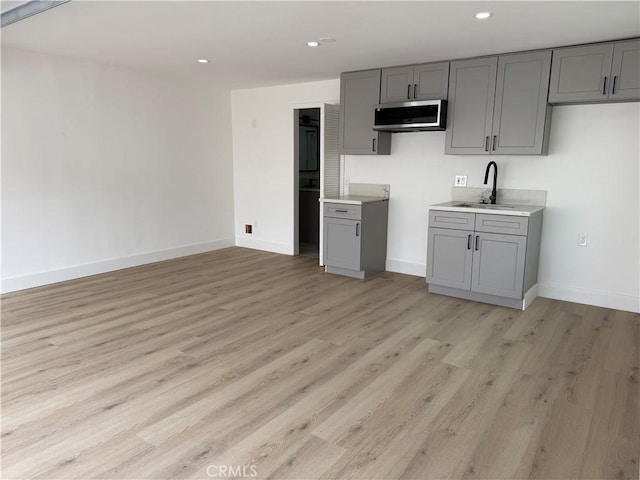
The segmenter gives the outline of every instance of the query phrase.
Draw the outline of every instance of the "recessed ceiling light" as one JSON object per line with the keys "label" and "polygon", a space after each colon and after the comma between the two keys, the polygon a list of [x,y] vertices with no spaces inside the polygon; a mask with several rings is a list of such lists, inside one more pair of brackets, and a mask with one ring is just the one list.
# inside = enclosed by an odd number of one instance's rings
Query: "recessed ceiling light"
{"label": "recessed ceiling light", "polygon": [[317,47],[319,46],[319,42],[315,41],[309,41],[308,43],[307,41],[307,46],[312,47]]}
{"label": "recessed ceiling light", "polygon": [[209,62],[208,59],[202,58],[198,59],[197,61],[200,63],[204,64]]}
{"label": "recessed ceiling light", "polygon": [[474,17],[477,19],[486,19],[492,16],[492,13],[490,12],[479,12],[474,15]]}

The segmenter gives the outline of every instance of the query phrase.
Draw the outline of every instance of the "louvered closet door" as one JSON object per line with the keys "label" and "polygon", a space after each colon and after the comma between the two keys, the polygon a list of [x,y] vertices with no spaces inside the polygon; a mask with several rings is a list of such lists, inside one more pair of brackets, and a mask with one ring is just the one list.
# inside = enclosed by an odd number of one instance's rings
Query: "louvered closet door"
{"label": "louvered closet door", "polygon": [[[335,196],[339,196],[340,176],[340,157],[338,153],[339,135],[340,110],[338,105],[324,104],[321,109],[321,156],[320,179],[321,198]],[[323,215],[323,210],[319,204],[320,214],[320,227],[319,264],[324,266],[323,249],[324,238],[323,231],[324,220]]]}

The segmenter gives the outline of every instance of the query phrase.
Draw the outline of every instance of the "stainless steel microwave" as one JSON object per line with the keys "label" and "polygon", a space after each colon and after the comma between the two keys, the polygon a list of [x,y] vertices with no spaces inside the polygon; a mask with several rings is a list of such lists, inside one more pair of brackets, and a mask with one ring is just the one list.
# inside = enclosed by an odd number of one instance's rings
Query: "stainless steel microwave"
{"label": "stainless steel microwave", "polygon": [[401,132],[406,131],[424,131],[445,130],[446,124],[447,100],[429,100],[427,101],[417,101],[388,104],[382,104],[374,106],[374,130],[381,131]]}

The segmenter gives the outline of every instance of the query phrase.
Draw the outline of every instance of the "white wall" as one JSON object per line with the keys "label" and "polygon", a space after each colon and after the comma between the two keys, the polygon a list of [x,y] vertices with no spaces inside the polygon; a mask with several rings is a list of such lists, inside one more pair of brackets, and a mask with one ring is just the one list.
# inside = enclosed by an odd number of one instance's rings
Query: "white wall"
{"label": "white wall", "polygon": [[230,111],[230,91],[213,87],[95,63],[16,50],[2,49],[2,289],[8,291],[212,249],[233,244],[233,195]]}
{"label": "white wall", "polygon": [[[548,190],[548,199],[544,215],[539,276],[540,295],[549,297],[640,312],[640,121],[640,104],[635,103],[553,107],[549,156],[443,156],[444,132],[394,134],[390,157],[346,156],[345,175],[352,182],[391,183],[388,255],[388,268],[395,271],[424,275],[426,260],[427,205],[449,200],[455,174],[468,175],[468,186],[482,186],[486,164],[493,158],[499,165],[498,188]],[[588,233],[589,243],[586,248],[577,246],[579,232]]]}
{"label": "white wall", "polygon": [[[293,240],[294,200],[294,178],[298,173],[294,171],[294,116],[294,109],[312,107],[324,103],[339,104],[339,80],[317,82],[265,88],[232,91],[234,179],[235,205],[235,236],[237,245],[280,253],[292,254],[294,250]],[[244,233],[244,224],[253,224],[253,233],[249,235]]]}
{"label": "white wall", "polygon": [[[499,169],[498,188],[548,190],[548,199],[544,219],[539,275],[540,295],[549,297],[636,311],[640,310],[640,148],[640,103],[554,107],[549,156],[495,156]],[[238,244],[284,253],[292,253],[293,204],[292,147],[292,110],[296,103],[323,101],[334,104],[340,96],[338,81],[238,91],[232,93],[236,214],[236,239]],[[393,134],[391,156],[345,156],[344,176],[354,183],[389,183],[391,187],[387,269],[423,276],[426,268],[427,205],[449,200],[455,174],[468,175],[468,186],[482,186],[485,167],[490,158],[483,156],[444,156],[444,131]],[[589,234],[589,247],[577,247],[579,232]],[[253,239],[242,231],[244,224],[257,222]]]}

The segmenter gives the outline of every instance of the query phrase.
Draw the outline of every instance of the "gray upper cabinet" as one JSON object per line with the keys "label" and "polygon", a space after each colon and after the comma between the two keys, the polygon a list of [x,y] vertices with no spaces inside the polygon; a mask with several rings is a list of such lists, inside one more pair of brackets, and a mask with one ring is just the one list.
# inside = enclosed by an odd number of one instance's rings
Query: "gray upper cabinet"
{"label": "gray upper cabinet", "polygon": [[382,69],[380,103],[396,103],[417,100],[430,100],[447,99],[449,72],[449,62],[440,62],[419,65],[388,68]]}
{"label": "gray upper cabinet", "polygon": [[554,50],[553,66],[550,84],[549,103],[560,103],[585,102],[603,100],[608,98],[608,85],[604,85],[610,73],[613,55],[613,43],[564,48]]}
{"label": "gray upper cabinet", "polygon": [[553,64],[549,94],[549,102],[553,104],[568,103],[583,103],[613,101],[618,100],[640,100],[640,77],[639,73],[640,63],[640,40],[635,40],[564,48],[554,50]]}
{"label": "gray upper cabinet", "polygon": [[340,112],[340,133],[339,154],[366,154],[371,155],[382,154],[386,155],[390,154],[391,132],[377,132],[373,130],[373,107],[379,103],[380,93],[380,80],[381,70],[376,70],[342,73],[341,80],[340,95],[341,99]]}
{"label": "gray upper cabinet", "polygon": [[611,90],[609,96],[610,100],[640,100],[640,40],[634,40],[625,42],[617,42],[614,47],[613,61],[611,75]]}
{"label": "gray upper cabinet", "polygon": [[413,66],[406,66],[402,67],[398,67],[382,69],[382,74],[380,98],[380,103],[394,103],[410,101],[412,98],[413,76],[414,69]]}
{"label": "gray upper cabinet", "polygon": [[548,86],[551,64],[551,51],[542,51],[521,54],[503,55],[498,58],[496,93],[492,126],[491,154],[546,154],[551,114],[551,107],[547,104]]}
{"label": "gray upper cabinet", "polygon": [[451,63],[448,115],[445,149],[445,154],[518,154],[525,155],[546,154],[551,113],[547,103],[548,84],[551,65],[551,51],[539,51],[455,62]]}
{"label": "gray upper cabinet", "polygon": [[422,64],[414,66],[414,100],[436,100],[448,98],[448,86],[450,62],[441,62],[439,63]]}
{"label": "gray upper cabinet", "polygon": [[489,138],[491,134],[497,65],[497,57],[491,57],[461,61],[452,62],[450,72],[448,110],[445,149],[445,154],[489,154]]}

